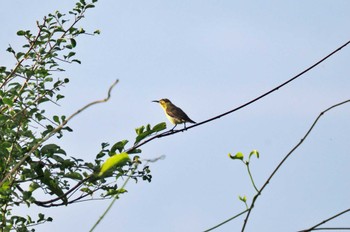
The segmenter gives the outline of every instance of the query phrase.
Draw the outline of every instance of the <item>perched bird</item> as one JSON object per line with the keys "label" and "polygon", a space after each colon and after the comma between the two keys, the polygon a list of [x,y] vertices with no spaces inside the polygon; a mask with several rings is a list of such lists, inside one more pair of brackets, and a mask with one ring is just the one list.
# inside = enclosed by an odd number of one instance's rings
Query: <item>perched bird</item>
{"label": "perched bird", "polygon": [[186,128],[186,122],[195,123],[197,123],[192,120],[191,120],[183,110],[176,106],[169,100],[165,98],[158,101],[159,100],[154,100],[153,102],[159,103],[166,115],[166,116],[171,123],[175,124],[175,125],[172,129],[172,130],[178,125],[176,124],[180,124],[184,123],[184,128]]}

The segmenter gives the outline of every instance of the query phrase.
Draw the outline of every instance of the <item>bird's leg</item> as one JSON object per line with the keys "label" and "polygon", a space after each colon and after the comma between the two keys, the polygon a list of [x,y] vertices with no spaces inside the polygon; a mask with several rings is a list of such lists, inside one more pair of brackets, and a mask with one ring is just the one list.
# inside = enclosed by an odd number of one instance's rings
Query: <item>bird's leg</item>
{"label": "bird's leg", "polygon": [[176,123],[175,126],[169,131],[173,131],[177,125]]}
{"label": "bird's leg", "polygon": [[187,130],[186,126],[186,122],[184,122],[184,129]]}

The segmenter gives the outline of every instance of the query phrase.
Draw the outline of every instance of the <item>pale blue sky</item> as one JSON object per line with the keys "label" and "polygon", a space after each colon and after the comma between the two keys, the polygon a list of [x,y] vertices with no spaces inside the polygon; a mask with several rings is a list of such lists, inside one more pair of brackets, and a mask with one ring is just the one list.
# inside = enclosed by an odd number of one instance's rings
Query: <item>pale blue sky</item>
{"label": "pale blue sky", "polygon": [[[182,108],[194,120],[198,122],[231,109],[273,88],[306,68],[345,42],[349,40],[350,2],[345,0],[321,1],[158,1],[99,1],[95,9],[90,10],[82,24],[87,30],[101,29],[101,36],[78,38],[77,54],[83,65],[71,65],[61,77],[70,77],[71,82],[64,91],[66,98],[60,107],[53,107],[52,112],[69,115],[88,102],[105,97],[109,86],[116,78],[120,79],[109,102],[89,109],[70,122],[75,133],[68,134],[59,142],[70,155],[92,160],[100,148],[101,142],[115,142],[122,139],[134,140],[134,128],[149,123],[153,125],[166,119],[160,107],[150,101],[166,97]],[[299,141],[320,112],[334,104],[349,98],[350,75],[350,46],[298,80],[258,102],[233,114],[183,133],[157,140],[143,147],[142,157],[149,158],[166,155],[166,159],[151,165],[153,179],[150,184],[143,182],[128,184],[128,194],[122,196],[96,230],[126,232],[151,231],[204,231],[245,209],[237,196],[247,194],[249,203],[254,193],[244,166],[240,162],[229,160],[226,154],[240,151],[247,154],[254,149],[260,150],[261,159],[252,161],[251,168],[259,188],[289,150]],[[349,156],[350,105],[346,105],[325,115],[307,140],[292,156],[271,182],[257,202],[246,231],[294,231],[304,229],[350,207]],[[35,27],[35,21],[56,10],[67,11],[74,5],[72,1],[13,1],[3,1],[0,11],[1,28],[0,41],[0,65],[13,65],[15,60],[5,51],[8,44],[17,47],[23,43],[16,35],[17,30]],[[38,227],[36,231],[88,231],[110,202],[96,201],[46,210],[54,218],[54,222]],[[244,218],[240,217],[215,231],[239,231]],[[350,216],[345,215],[326,226],[349,226]],[[20,210],[31,213],[38,212],[34,207]]]}

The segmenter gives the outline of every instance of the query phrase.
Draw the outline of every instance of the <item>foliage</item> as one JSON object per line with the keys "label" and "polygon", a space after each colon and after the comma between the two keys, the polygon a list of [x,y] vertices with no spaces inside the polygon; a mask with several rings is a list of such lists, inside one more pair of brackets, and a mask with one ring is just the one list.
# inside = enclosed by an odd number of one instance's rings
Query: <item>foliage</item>
{"label": "foliage", "polygon": [[[93,104],[108,101],[110,94],[110,90],[106,99],[88,104],[74,114],[68,117],[64,115],[51,115],[47,110],[50,104],[58,104],[64,97],[59,91],[70,82],[68,78],[60,79],[58,75],[64,71],[63,64],[82,64],[76,57],[77,38],[82,35],[91,35],[100,34],[98,30],[88,34],[83,28],[76,27],[83,18],[87,10],[95,7],[96,0],[89,3],[81,0],[76,3],[74,8],[66,14],[57,11],[45,17],[41,23],[37,22],[37,32],[33,33],[29,30],[18,30],[17,35],[26,41],[19,51],[11,46],[6,49],[14,58],[16,63],[12,69],[5,67],[0,67],[0,188],[0,231],[34,231],[33,226],[52,221],[52,218],[40,213],[33,219],[33,215],[14,215],[12,210],[18,207],[35,205],[41,207],[63,206],[86,200],[114,198],[113,203],[122,194],[128,192],[125,188],[128,179],[151,181],[152,177],[147,163],[152,161],[148,161],[141,167],[142,162],[139,156],[133,154],[142,152],[139,147],[157,138],[168,136],[205,124],[241,109],[261,99],[295,80],[327,59],[350,43],[349,41],[310,67],[280,85],[256,98],[238,107],[197,124],[180,130],[172,130],[157,134],[166,129],[166,123],[161,123],[154,126],[148,125],[136,128],[136,134],[133,146],[126,149],[127,140],[116,141],[112,146],[105,142],[101,144],[101,149],[93,161],[85,161],[79,158],[69,156],[59,144],[48,142],[51,137],[55,135],[59,139],[72,130],[68,125],[69,120]],[[250,162],[252,155],[259,159],[259,151],[253,150],[245,161],[244,153],[238,152],[235,156],[228,154],[232,160],[240,160],[246,167],[252,185],[255,190],[255,195],[250,200],[245,196],[239,196],[239,200],[244,204],[246,209],[207,231],[214,229],[242,215],[247,215],[242,228],[243,232],[256,201],[277,171],[298,146],[304,141],[320,117],[330,109],[350,101],[348,100],[333,106],[321,113],[303,139],[284,158],[260,188],[257,187],[250,170]],[[350,212],[348,209],[314,226],[311,230],[343,213]]]}
{"label": "foliage", "polygon": [[[126,176],[136,180],[140,179],[151,181],[149,166],[139,167],[141,162],[138,156],[129,159],[129,154],[142,151],[133,149],[126,153],[124,148],[128,140],[119,141],[110,147],[109,143],[102,143],[100,151],[93,162],[87,162],[82,159],[68,156],[63,148],[57,144],[46,142],[55,134],[60,140],[65,133],[73,131],[67,124],[70,118],[63,115],[50,116],[46,109],[49,104],[56,104],[64,97],[59,91],[69,82],[69,78],[61,79],[57,76],[64,71],[62,64],[81,63],[75,56],[75,49],[77,45],[77,38],[82,35],[90,35],[99,34],[98,30],[92,33],[88,33],[82,28],[78,28],[77,24],[83,19],[87,10],[95,6],[96,0],[90,3],[80,0],[68,14],[64,14],[57,11],[45,17],[41,23],[37,22],[37,32],[33,33],[29,30],[20,30],[16,34],[26,40],[20,51],[16,51],[11,45],[7,50],[16,59],[16,65],[11,69],[0,67],[0,201],[1,208],[0,217],[0,231],[34,231],[33,226],[54,220],[40,213],[34,221],[31,215],[12,215],[12,210],[16,207],[35,205],[42,207],[62,206],[81,201],[99,198],[111,198],[127,191],[123,188],[119,188],[118,180]],[[166,127],[156,126],[152,129],[137,134],[137,142]]]}

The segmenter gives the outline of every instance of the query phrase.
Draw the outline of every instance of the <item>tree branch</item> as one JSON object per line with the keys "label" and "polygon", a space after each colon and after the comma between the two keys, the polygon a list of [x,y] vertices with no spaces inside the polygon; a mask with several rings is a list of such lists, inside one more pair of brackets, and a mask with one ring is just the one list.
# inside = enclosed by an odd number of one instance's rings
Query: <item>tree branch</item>
{"label": "tree branch", "polygon": [[332,106],[321,112],[317,118],[315,120],[307,132],[298,144],[295,146],[293,148],[283,159],[278,165],[263,185],[259,190],[257,194],[254,197],[250,206],[242,227],[242,232],[244,231],[248,221],[250,215],[252,210],[254,207],[256,201],[261,194],[262,192],[269,183],[273,177],[279,169],[289,157],[305,140],[309,135],[314,128],[320,118],[327,112],[334,108],[350,102],[350,98],[348,100],[338,103]]}
{"label": "tree branch", "polygon": [[[347,209],[327,219],[326,219],[319,223],[311,227],[311,228],[299,231],[300,232],[308,232],[314,230],[318,230],[329,229],[331,228],[316,228],[319,227],[321,225],[326,223],[348,212],[350,212],[350,208],[348,209]],[[343,230],[350,230],[350,228],[335,228],[338,230],[342,229]]]}
{"label": "tree branch", "polygon": [[139,143],[128,149],[126,152],[129,152],[144,145],[145,144],[155,139],[172,135],[181,132],[188,130],[193,128],[210,122],[230,114],[243,108],[259,100],[276,91],[295,80],[311,70],[322,63],[335,54],[345,47],[350,44],[350,40],[345,43],[312,65],[295,76],[274,88],[267,92],[246,103],[243,104],[231,110],[203,121],[188,127],[178,130],[170,130],[154,136]]}
{"label": "tree branch", "polygon": [[242,215],[248,211],[248,210],[249,209],[245,210],[238,214],[230,218],[215,226],[211,228],[204,231],[204,232],[208,232],[213,230],[223,225],[236,218]]}

